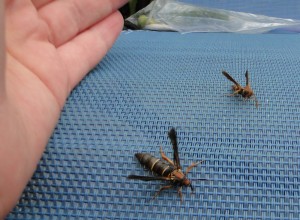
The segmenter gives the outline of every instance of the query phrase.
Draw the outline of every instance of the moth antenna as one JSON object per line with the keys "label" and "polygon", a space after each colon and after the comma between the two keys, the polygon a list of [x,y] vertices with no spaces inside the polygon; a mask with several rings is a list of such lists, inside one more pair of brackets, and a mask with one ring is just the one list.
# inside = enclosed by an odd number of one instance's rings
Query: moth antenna
{"label": "moth antenna", "polygon": [[245,74],[246,80],[246,86],[250,85],[249,76],[248,70],[247,69]]}

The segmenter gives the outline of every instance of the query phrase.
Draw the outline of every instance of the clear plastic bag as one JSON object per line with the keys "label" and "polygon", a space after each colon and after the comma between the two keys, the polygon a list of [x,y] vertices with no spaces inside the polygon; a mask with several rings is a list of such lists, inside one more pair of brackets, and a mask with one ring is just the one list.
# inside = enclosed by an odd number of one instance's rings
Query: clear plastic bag
{"label": "clear plastic bag", "polygon": [[261,33],[280,28],[295,26],[295,30],[299,29],[300,21],[291,19],[286,19],[248,13],[230,11],[226,10],[201,7],[191,5],[172,0],[155,0],[145,8],[128,18],[127,21],[137,28],[141,29],[158,30],[177,31],[182,33],[197,32],[224,32],[247,33]]}

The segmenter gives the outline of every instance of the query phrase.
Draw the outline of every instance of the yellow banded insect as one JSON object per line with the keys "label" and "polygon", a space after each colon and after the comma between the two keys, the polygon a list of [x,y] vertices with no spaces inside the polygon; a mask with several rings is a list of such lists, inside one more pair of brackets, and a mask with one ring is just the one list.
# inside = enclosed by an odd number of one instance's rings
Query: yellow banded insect
{"label": "yellow banded insect", "polygon": [[[177,187],[178,194],[182,202],[182,186],[190,187],[193,192],[193,187],[191,181],[187,178],[187,174],[195,167],[204,161],[198,161],[200,162],[193,163],[187,168],[185,172],[182,171],[181,168],[178,150],[177,136],[176,132],[174,128],[169,131],[168,135],[171,141],[173,148],[173,161],[166,156],[161,147],[160,152],[162,159],[157,158],[148,153],[136,153],[135,155],[139,162],[154,173],[157,175],[155,176],[147,176],[129,175],[128,178],[133,179],[145,181],[151,181],[160,180],[168,182],[168,185],[162,186],[158,192],[154,196],[155,199],[159,195],[161,191],[175,187]],[[196,179],[199,180],[208,180],[206,179]]]}
{"label": "yellow banded insect", "polygon": [[222,73],[227,79],[234,83],[234,85],[232,85],[233,94],[230,94],[230,96],[240,95],[245,99],[255,98],[254,99],[256,108],[257,108],[259,104],[258,105],[258,100],[257,100],[255,95],[250,85],[249,78],[249,76],[248,69],[245,74],[246,80],[246,85],[247,86],[243,87],[232,78],[227,72],[223,70]]}

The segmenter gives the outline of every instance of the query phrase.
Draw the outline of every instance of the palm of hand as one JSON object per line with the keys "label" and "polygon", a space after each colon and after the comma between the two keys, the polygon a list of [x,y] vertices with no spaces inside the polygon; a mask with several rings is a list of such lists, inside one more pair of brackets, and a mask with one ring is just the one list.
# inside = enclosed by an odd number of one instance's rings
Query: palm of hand
{"label": "palm of hand", "polygon": [[[105,1],[101,3],[92,3],[92,1],[85,1],[76,5],[73,1],[59,1],[39,0],[31,1],[26,0],[22,1],[10,1],[7,5],[6,13],[7,21],[7,44],[8,58],[12,58],[13,62],[17,62],[21,65],[15,70],[8,70],[19,74],[25,72],[32,75],[27,77],[37,76],[29,80],[38,80],[47,87],[61,107],[70,91],[82,78],[86,72],[96,64],[105,54],[116,38],[121,27],[120,17],[117,13],[100,23],[100,21],[119,6],[122,2],[116,3]],[[80,6],[88,8],[97,7],[106,9],[103,13],[97,11],[93,13],[80,8]],[[106,4],[111,6],[104,6]],[[19,68],[23,69],[21,72]]]}
{"label": "palm of hand", "polygon": [[[11,157],[6,162],[0,157],[4,164],[0,169],[0,173],[12,177],[0,183],[2,195],[0,199],[0,218],[14,204],[33,172],[59,116],[60,112],[69,93],[91,68],[98,63],[112,45],[122,28],[122,18],[119,13],[115,11],[127,0],[103,0],[99,1],[87,0],[72,0],[66,1],[44,0],[12,0],[5,1],[6,35],[6,68],[4,77],[0,77],[5,79],[5,83],[0,84],[0,92],[5,88],[4,96],[0,94],[0,110],[7,116],[0,118],[5,126],[0,127],[0,137],[5,143],[5,148],[0,148],[1,155]],[[13,172],[17,175],[9,175]]]}

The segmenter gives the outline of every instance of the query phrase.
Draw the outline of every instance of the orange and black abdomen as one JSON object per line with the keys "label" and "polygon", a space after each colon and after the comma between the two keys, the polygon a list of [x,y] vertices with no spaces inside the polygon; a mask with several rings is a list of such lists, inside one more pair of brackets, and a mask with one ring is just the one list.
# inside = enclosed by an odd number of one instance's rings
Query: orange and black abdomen
{"label": "orange and black abdomen", "polygon": [[137,159],[138,159],[140,163],[150,170],[159,175],[162,176],[166,177],[175,170],[174,166],[171,165],[162,160],[155,157],[148,153],[136,153],[135,155]]}

